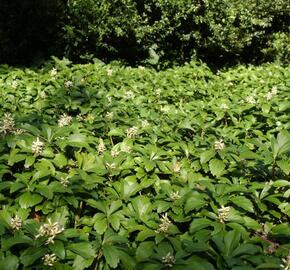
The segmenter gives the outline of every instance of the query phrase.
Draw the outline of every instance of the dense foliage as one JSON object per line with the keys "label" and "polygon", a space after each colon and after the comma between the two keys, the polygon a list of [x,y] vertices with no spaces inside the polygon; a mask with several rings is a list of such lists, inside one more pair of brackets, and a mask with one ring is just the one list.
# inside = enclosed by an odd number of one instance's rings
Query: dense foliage
{"label": "dense foliage", "polygon": [[19,64],[31,64],[34,62],[50,57],[50,55],[61,54],[58,50],[61,48],[61,33],[62,25],[64,22],[65,4],[63,1],[55,0],[16,0],[10,1],[4,0],[0,0],[0,63]]}
{"label": "dense foliage", "polygon": [[[106,60],[119,57],[134,62],[146,59],[150,63],[156,64],[161,61],[184,61],[196,56],[207,62],[220,66],[226,63],[236,63],[240,61],[254,62],[256,60],[261,61],[265,56],[261,50],[268,46],[267,41],[276,33],[280,31],[287,33],[290,25],[290,6],[289,1],[281,0],[277,1],[237,0],[217,0],[213,1],[189,0],[147,0],[143,1],[127,0],[102,1],[90,0],[81,1],[70,1],[71,5],[68,10],[71,18],[67,21],[65,39],[68,47],[67,56],[72,59],[77,59],[80,52],[88,57],[95,56]],[[271,59],[280,52],[273,51],[267,56]]]}
{"label": "dense foliage", "polygon": [[[146,0],[142,1],[130,0],[100,0],[24,1],[0,1],[3,2],[0,19],[0,42],[1,48],[0,62],[11,63],[25,59],[29,61],[36,51],[42,52],[43,56],[51,54],[64,55],[75,62],[83,62],[96,58],[108,61],[118,59],[134,65],[139,63],[166,66],[171,63],[181,63],[192,58],[201,59],[208,63],[219,67],[228,64],[235,64],[241,62],[257,62],[278,60],[285,64],[289,58],[289,45],[290,3],[286,0],[213,0]],[[55,50],[60,47],[60,52]]]}
{"label": "dense foliage", "polygon": [[72,65],[66,60],[58,61],[41,70],[1,68],[0,83],[1,124],[0,157],[1,194],[0,229],[1,241],[0,270],[33,269],[139,269],[146,270],[159,269],[240,270],[289,268],[290,229],[289,225],[290,207],[290,162],[290,103],[289,99],[290,67],[283,68],[274,64],[257,67],[241,67],[214,75],[206,66],[192,62],[181,68],[158,72],[149,69],[109,66],[98,63],[83,65]]}

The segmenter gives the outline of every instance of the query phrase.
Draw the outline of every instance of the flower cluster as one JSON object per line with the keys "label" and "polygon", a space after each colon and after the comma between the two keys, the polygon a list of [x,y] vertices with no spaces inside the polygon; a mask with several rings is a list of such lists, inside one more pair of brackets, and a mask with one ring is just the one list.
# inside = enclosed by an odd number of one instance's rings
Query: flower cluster
{"label": "flower cluster", "polygon": [[106,162],[106,164],[105,164],[108,170],[112,171],[112,170],[116,169],[116,164],[114,163],[110,163]]}
{"label": "flower cluster", "polygon": [[53,253],[51,254],[47,254],[42,257],[43,264],[47,266],[53,266],[54,264],[57,260],[57,258],[55,254]]}
{"label": "flower cluster", "polygon": [[79,113],[76,117],[76,119],[80,122],[81,122],[85,121],[85,119],[84,115],[80,114]]}
{"label": "flower cluster", "polygon": [[47,98],[47,95],[45,91],[41,91],[39,94],[40,98],[45,99]]}
{"label": "flower cluster", "polygon": [[216,141],[214,142],[214,146],[215,150],[221,150],[225,148],[225,145],[222,139],[218,141]]}
{"label": "flower cluster", "polygon": [[69,176],[65,176],[67,177],[61,177],[60,182],[64,187],[67,187],[70,181],[69,180]]}
{"label": "flower cluster", "polygon": [[100,137],[99,142],[97,149],[99,154],[102,154],[106,151],[106,147],[102,138],[101,139]]}
{"label": "flower cluster", "polygon": [[111,156],[114,158],[116,158],[120,153],[121,152],[115,149],[112,149],[111,152]]}
{"label": "flower cluster", "polygon": [[40,229],[39,227],[38,236],[37,234],[36,238],[42,237],[46,237],[48,238],[45,244],[54,243],[54,239],[56,236],[56,235],[61,233],[64,229],[58,222],[52,223],[50,219],[48,219],[48,223],[41,225]]}
{"label": "flower cluster", "polygon": [[176,173],[180,172],[182,165],[180,161],[176,161],[173,163],[172,170],[172,171]]}
{"label": "flower cluster", "polygon": [[254,97],[252,96],[247,96],[245,99],[246,102],[250,104],[256,104],[256,101]]}
{"label": "flower cluster", "polygon": [[168,217],[166,212],[164,215],[161,215],[161,224],[159,224],[158,229],[154,231],[159,234],[162,233],[166,233],[168,231],[169,227],[172,223]]}
{"label": "flower cluster", "polygon": [[123,145],[121,148],[121,151],[127,153],[131,153],[132,149],[131,146],[127,145]]}
{"label": "flower cluster", "polygon": [[161,96],[161,89],[156,89],[155,94],[156,92],[156,97],[159,99]]}
{"label": "flower cluster", "polygon": [[23,134],[25,131],[22,129],[14,129],[13,134],[18,135]]}
{"label": "flower cluster", "polygon": [[107,69],[107,74],[108,76],[112,76],[113,72],[113,69],[109,69],[111,68]]}
{"label": "flower cluster", "polygon": [[141,123],[142,128],[144,128],[144,129],[149,127],[150,125],[148,121],[146,120],[142,120]]}
{"label": "flower cluster", "polygon": [[272,99],[276,94],[277,96],[278,91],[276,86],[274,86],[271,90],[271,91],[266,94],[265,97],[268,101]]}
{"label": "flower cluster", "polygon": [[34,141],[32,142],[32,146],[31,148],[32,152],[36,155],[41,155],[43,151],[44,145],[44,143],[40,141],[38,137],[37,137],[36,141]]}
{"label": "flower cluster", "polygon": [[17,215],[13,218],[11,218],[10,223],[10,225],[14,232],[15,231],[19,231],[21,229],[22,225],[22,220]]}
{"label": "flower cluster", "polygon": [[279,266],[284,270],[290,270],[290,251],[287,257],[282,259],[282,264]]}
{"label": "flower cluster", "polygon": [[181,197],[179,193],[179,191],[175,191],[177,192],[173,192],[170,194],[170,198],[174,201],[180,199]]}
{"label": "flower cluster", "polygon": [[221,223],[223,223],[228,220],[229,215],[230,211],[231,208],[229,207],[220,206],[222,207],[219,209],[218,210],[218,218]]}
{"label": "flower cluster", "polygon": [[134,138],[138,133],[138,128],[135,126],[132,127],[127,129],[126,132],[128,138]]}
{"label": "flower cluster", "polygon": [[89,113],[89,114],[86,115],[85,121],[89,123],[93,123],[94,119],[95,121],[95,116],[94,115]]}
{"label": "flower cluster", "polygon": [[223,103],[220,105],[220,109],[224,110],[228,110],[229,108],[227,104]]}
{"label": "flower cluster", "polygon": [[114,114],[113,112],[107,112],[105,116],[105,118],[109,120],[110,122],[113,118]]}
{"label": "flower cluster", "polygon": [[73,82],[71,81],[66,81],[64,84],[65,87],[68,88],[72,87],[73,86]]}
{"label": "flower cluster", "polygon": [[166,106],[161,106],[160,111],[165,114],[166,114],[170,111],[170,107],[165,105]]}
{"label": "flower cluster", "polygon": [[108,96],[106,96],[109,103],[113,102],[112,101],[112,96],[106,95]]}
{"label": "flower cluster", "polygon": [[72,117],[64,113],[63,116],[62,114],[58,121],[58,126],[61,127],[67,126],[71,123],[72,119]]}
{"label": "flower cluster", "polygon": [[14,89],[16,89],[18,85],[18,82],[15,80],[13,80],[11,84],[11,87]]}
{"label": "flower cluster", "polygon": [[135,96],[133,92],[134,91],[126,91],[124,94],[124,98],[127,99],[133,99]]}
{"label": "flower cluster", "polygon": [[0,133],[4,133],[5,134],[13,132],[15,129],[15,122],[13,116],[12,117],[11,113],[5,113],[3,118],[1,122]]}
{"label": "flower cluster", "polygon": [[167,255],[162,257],[162,263],[167,267],[171,268],[175,262],[175,257],[172,255],[171,254],[169,251]]}
{"label": "flower cluster", "polygon": [[53,77],[55,77],[57,74],[57,70],[58,69],[54,68],[50,71],[50,76]]}

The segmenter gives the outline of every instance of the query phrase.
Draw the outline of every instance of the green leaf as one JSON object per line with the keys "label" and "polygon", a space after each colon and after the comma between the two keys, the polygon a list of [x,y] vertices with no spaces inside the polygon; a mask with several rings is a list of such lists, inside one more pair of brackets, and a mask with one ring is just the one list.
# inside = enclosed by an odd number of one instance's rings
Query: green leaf
{"label": "green leaf", "polygon": [[132,200],[132,204],[137,214],[140,219],[147,219],[146,215],[152,208],[152,206],[149,198],[144,196],[141,196],[137,197]]}
{"label": "green leaf", "polygon": [[243,244],[239,245],[232,253],[231,256],[236,257],[234,256],[239,256],[243,254],[253,254],[257,253],[262,250],[256,245],[250,244]]}
{"label": "green leaf", "polygon": [[164,201],[160,200],[157,200],[159,201],[155,201],[155,202],[157,206],[157,212],[160,213],[166,212],[171,206],[172,208],[172,204],[173,203]]}
{"label": "green leaf", "polygon": [[20,244],[30,244],[30,246],[33,242],[33,240],[29,237],[25,235],[24,234],[19,232],[20,233],[17,233],[12,237],[5,239],[3,239],[1,244],[2,248],[4,251],[9,249],[14,246]]}
{"label": "green leaf", "polygon": [[14,164],[26,159],[26,155],[24,154],[18,154],[19,150],[20,149],[13,149],[10,153],[10,154],[7,161],[9,166],[13,166]]}
{"label": "green leaf", "polygon": [[106,231],[107,227],[107,220],[106,216],[102,213],[97,213],[94,217],[94,228],[99,234],[103,234]]}
{"label": "green leaf", "polygon": [[277,263],[273,263],[269,262],[270,263],[263,263],[257,266],[255,269],[267,269],[265,270],[272,269],[277,269],[279,267]]}
{"label": "green leaf", "polygon": [[[90,266],[92,265],[94,258],[86,259],[78,255],[77,255],[74,260],[73,266],[73,270],[82,270],[86,269]],[[59,270],[63,270],[62,268]]]}
{"label": "green leaf", "polygon": [[199,209],[206,205],[207,205],[208,202],[205,200],[205,196],[201,194],[197,193],[193,193],[190,198],[186,201],[185,208],[184,206],[185,213],[187,213],[194,209]]}
{"label": "green leaf", "polygon": [[213,225],[213,222],[211,220],[204,218],[196,218],[198,219],[194,219],[190,225],[190,232],[193,233],[194,233],[202,229]]}
{"label": "green leaf", "polygon": [[126,269],[130,270],[131,269],[136,269],[136,263],[134,259],[134,258],[121,250],[118,250],[119,256],[120,259],[125,268]]}
{"label": "green leaf", "polygon": [[114,230],[117,230],[115,231],[119,230],[121,218],[124,217],[118,213],[117,213],[115,214],[114,214],[109,217],[108,216],[108,220],[112,226]]}
{"label": "green leaf", "polygon": [[146,240],[146,239],[151,237],[155,237],[156,234],[154,230],[149,229],[145,229],[141,231],[140,231],[137,236],[136,239],[136,241],[141,241],[141,242]]}
{"label": "green leaf", "polygon": [[289,198],[290,196],[290,189],[288,189],[283,195],[284,198]]}
{"label": "green leaf", "polygon": [[85,242],[81,242],[79,243],[74,243],[67,245],[67,249],[81,256],[86,259],[87,259],[91,258],[95,256],[95,251],[92,247],[90,243]]}
{"label": "green leaf", "polygon": [[74,238],[78,237],[80,233],[79,234],[79,230],[71,228],[65,230],[64,231],[63,233],[66,238]]}
{"label": "green leaf", "polygon": [[110,267],[115,268],[117,267],[120,260],[118,250],[113,246],[106,243],[103,246],[103,251],[106,261],[110,266]]}
{"label": "green leaf", "polygon": [[0,262],[0,269],[3,270],[17,270],[19,265],[19,262],[17,257],[13,255],[10,255],[2,259],[1,257]]}
{"label": "green leaf", "polygon": [[256,230],[261,229],[261,224],[257,221],[249,217],[244,217],[244,225],[248,228]]}
{"label": "green leaf", "polygon": [[64,258],[65,260],[66,251],[65,253],[65,248],[63,242],[58,240],[55,240],[54,243],[49,245],[49,249],[54,253],[56,254],[56,256],[63,260]]}
{"label": "green leaf", "polygon": [[67,165],[67,160],[65,156],[63,155],[65,154],[59,153],[57,155],[56,153],[54,160],[53,158],[53,162],[57,167],[62,168]]}
{"label": "green leaf", "polygon": [[27,186],[23,183],[19,182],[13,182],[15,183],[11,184],[10,189],[10,193],[13,193]]}
{"label": "green leaf", "polygon": [[154,254],[154,246],[155,246],[154,242],[148,241],[146,242],[144,242],[139,245],[136,251],[136,257],[137,261],[142,262],[140,261],[145,261],[149,258]]}
{"label": "green leaf", "polygon": [[85,135],[75,133],[77,134],[71,134],[67,139],[63,140],[58,143],[62,149],[66,147],[64,146],[70,145],[68,146],[79,147],[84,147],[88,149],[90,148],[88,143],[88,139]]}
{"label": "green leaf", "polygon": [[200,160],[201,164],[205,163],[207,162],[215,156],[216,152],[212,149],[205,151],[200,155]]}
{"label": "green leaf", "polygon": [[115,201],[113,201],[110,206],[107,214],[110,215],[117,211],[118,209],[122,207],[122,202],[119,200]]}
{"label": "green leaf", "polygon": [[186,266],[183,266],[182,269],[190,269],[207,270],[212,270],[216,269],[212,266],[212,264],[205,260],[197,256],[191,256],[186,262]]}
{"label": "green leaf", "polygon": [[111,128],[108,134],[108,136],[120,136],[120,137],[124,135],[124,133],[121,128],[113,128],[112,130]]}
{"label": "green leaf", "polygon": [[246,266],[237,266],[232,268],[231,270],[253,270],[258,269],[253,267],[252,267],[248,265]]}
{"label": "green leaf", "polygon": [[107,203],[104,201],[97,201],[92,199],[88,199],[87,202],[88,205],[94,208],[96,208],[102,212],[105,213],[107,213]]}
{"label": "green leaf", "polygon": [[196,242],[185,240],[187,241],[183,241],[184,246],[186,251],[191,253],[204,252],[208,251],[210,248],[208,244],[200,242]]}
{"label": "green leaf", "polygon": [[223,174],[225,169],[225,165],[222,161],[217,159],[214,159],[210,161],[209,166],[210,170],[213,175],[218,177],[222,175]]}
{"label": "green leaf", "polygon": [[25,160],[25,162],[24,167],[27,168],[31,167],[34,163],[35,161],[35,157],[33,156],[27,156]]}
{"label": "green leaf", "polygon": [[123,199],[127,199],[132,196],[136,194],[140,188],[139,189],[139,184],[138,184],[135,176],[133,177],[126,177],[126,178],[121,180],[121,194]]}
{"label": "green leaf", "polygon": [[279,187],[283,187],[290,186],[290,181],[284,180],[277,180],[273,182],[273,186],[276,187],[281,188]]}
{"label": "green leaf", "polygon": [[43,256],[44,256],[45,252],[45,248],[39,247],[31,247],[27,249],[21,254],[20,259],[21,263],[26,267],[31,265],[37,260]]}
{"label": "green leaf", "polygon": [[49,186],[41,184],[40,184],[36,186],[36,191],[46,198],[50,200],[53,198],[53,189]]}
{"label": "green leaf", "polygon": [[275,158],[284,153],[290,151],[290,135],[288,131],[284,130],[278,134],[277,139],[272,139],[271,144],[273,153],[273,157]]}
{"label": "green leaf", "polygon": [[278,163],[277,164],[280,169],[287,175],[289,175],[290,171],[290,161],[288,160],[289,161],[285,160],[280,160],[276,162]]}
{"label": "green leaf", "polygon": [[127,243],[127,238],[125,236],[115,233],[112,229],[108,229],[105,233],[103,240],[103,242],[105,242],[109,244],[116,243],[114,242],[119,243]]}
{"label": "green leaf", "polygon": [[254,212],[254,207],[251,201],[245,197],[241,196],[237,196],[229,199],[231,200],[231,201],[239,207],[240,207],[249,212]]}
{"label": "green leaf", "polygon": [[225,248],[225,253],[227,256],[232,255],[233,250],[239,245],[240,238],[241,236],[240,232],[236,230],[232,230],[232,231],[227,232],[224,238]]}
{"label": "green leaf", "polygon": [[30,192],[26,192],[20,196],[19,199],[19,203],[21,207],[26,209],[27,208],[34,206],[40,203],[43,199],[43,197],[37,194],[31,194]]}
{"label": "green leaf", "polygon": [[275,235],[281,235],[290,236],[290,229],[289,224],[287,224],[283,223],[283,224],[276,225],[276,226],[272,228],[272,233]]}

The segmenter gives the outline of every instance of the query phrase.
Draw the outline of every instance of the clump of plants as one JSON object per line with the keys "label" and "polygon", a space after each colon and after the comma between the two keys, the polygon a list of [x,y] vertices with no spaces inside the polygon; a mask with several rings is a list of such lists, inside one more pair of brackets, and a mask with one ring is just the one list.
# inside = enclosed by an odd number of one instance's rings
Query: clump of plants
{"label": "clump of plants", "polygon": [[0,269],[78,269],[236,269],[289,269],[290,232],[289,225],[290,167],[289,98],[290,68],[272,64],[256,67],[240,67],[214,74],[204,65],[192,62],[182,67],[159,72],[142,67],[134,68],[103,64],[97,61],[93,64],[73,65],[67,60],[56,60],[41,70],[1,68],[0,83],[0,137],[0,204]]}

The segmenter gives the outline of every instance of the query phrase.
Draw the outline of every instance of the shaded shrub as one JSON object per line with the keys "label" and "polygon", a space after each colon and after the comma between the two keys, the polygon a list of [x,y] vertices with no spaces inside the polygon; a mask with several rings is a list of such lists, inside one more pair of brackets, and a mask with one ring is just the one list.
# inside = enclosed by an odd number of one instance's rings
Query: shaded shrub
{"label": "shaded shrub", "polygon": [[[279,55],[285,53],[276,50],[285,50],[280,46],[270,49],[277,36],[286,33],[290,24],[290,2],[283,0],[272,1],[244,0],[142,0],[67,0],[47,2],[43,0],[38,2],[32,0],[23,2],[18,0],[11,3],[4,3],[0,23],[1,62],[19,62],[27,60],[38,53],[43,57],[50,54],[58,55],[62,54],[75,62],[86,62],[94,58],[98,58],[106,62],[113,60],[121,60],[132,65],[145,64],[164,66],[168,63],[182,63],[191,59],[196,58],[218,67],[242,62],[259,63],[268,58],[275,59],[275,54]],[[264,58],[266,49],[272,50],[272,56]]]}
{"label": "shaded shrub", "polygon": [[152,64],[156,64],[167,60],[181,62],[186,61],[195,56],[209,63],[222,64],[235,61],[258,62],[262,60],[262,49],[268,46],[268,41],[275,32],[286,32],[290,21],[290,4],[286,1],[281,0],[273,2],[269,0],[261,2],[254,0],[239,0],[231,1],[217,0],[213,1],[201,0],[145,0],[141,1],[129,0],[98,1],[94,0],[70,1],[68,20],[65,29],[66,56],[78,60],[80,55],[85,55],[86,59],[94,56],[105,60],[118,58],[127,60],[131,63],[146,61]]}
{"label": "shaded shrub", "polygon": [[60,21],[63,21],[65,4],[63,1],[53,0],[48,1],[44,0],[27,0],[23,1],[19,0],[10,1],[4,0],[0,0],[0,63],[19,64],[25,64],[33,62],[37,59],[49,56],[51,54],[59,54],[58,48],[60,48],[60,43],[61,26]]}
{"label": "shaded shrub", "polygon": [[268,41],[269,46],[265,49],[263,51],[265,55],[266,60],[270,61],[274,61],[280,64],[284,64],[286,65],[290,63],[290,27],[288,33],[280,32],[274,34],[272,38]]}

